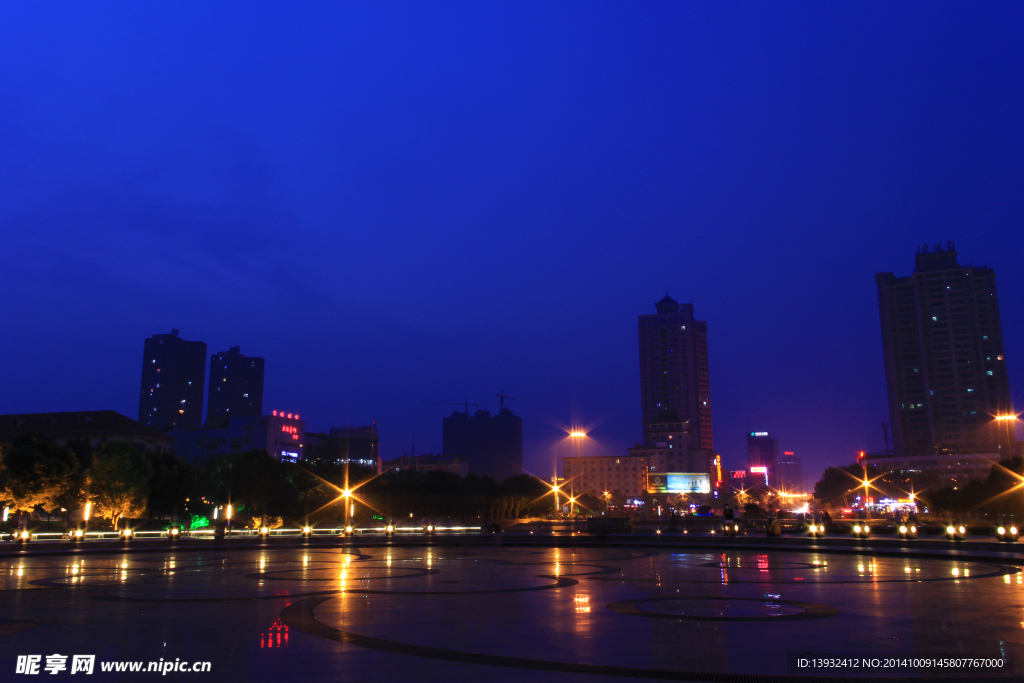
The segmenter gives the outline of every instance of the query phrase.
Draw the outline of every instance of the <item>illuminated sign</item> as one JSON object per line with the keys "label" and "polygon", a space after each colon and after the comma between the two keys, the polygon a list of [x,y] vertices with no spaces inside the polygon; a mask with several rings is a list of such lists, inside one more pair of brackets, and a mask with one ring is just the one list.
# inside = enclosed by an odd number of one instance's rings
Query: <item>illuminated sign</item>
{"label": "illuminated sign", "polygon": [[769,432],[751,432],[751,436],[756,437],[765,437],[769,436]]}
{"label": "illuminated sign", "polygon": [[730,478],[736,479],[741,478],[745,478],[747,473],[745,470],[741,470],[737,471],[729,471]]}
{"label": "illuminated sign", "polygon": [[290,434],[294,440],[298,440],[299,438],[298,434],[298,430],[295,426],[283,425],[280,431]]}
{"label": "illuminated sign", "polygon": [[716,454],[714,462],[716,469],[716,488],[722,481],[722,477],[721,456]]}
{"label": "illuminated sign", "polygon": [[280,455],[282,461],[287,462],[297,462],[299,459],[299,453],[293,452],[282,451]]}
{"label": "illuminated sign", "polygon": [[760,474],[763,476],[765,485],[768,486],[768,468],[763,466],[753,466],[748,469],[753,474]]}
{"label": "illuminated sign", "polygon": [[796,454],[795,453],[790,451],[786,451],[785,450],[784,455],[788,456],[792,456]]}
{"label": "illuminated sign", "polygon": [[710,479],[708,473],[665,473],[649,475],[649,490],[654,493],[711,493]]}
{"label": "illuminated sign", "polygon": [[294,419],[298,420],[300,418],[299,414],[295,414],[287,413],[287,414],[283,411],[274,410],[272,413],[273,416],[283,418],[290,419]]}

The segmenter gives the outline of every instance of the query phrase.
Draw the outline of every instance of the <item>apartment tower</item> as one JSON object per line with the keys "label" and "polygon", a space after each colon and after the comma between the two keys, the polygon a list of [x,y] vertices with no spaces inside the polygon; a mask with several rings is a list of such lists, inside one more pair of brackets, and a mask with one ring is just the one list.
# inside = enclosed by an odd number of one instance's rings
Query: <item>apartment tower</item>
{"label": "apartment tower", "polygon": [[681,421],[688,423],[689,448],[713,450],[712,422],[706,322],[693,319],[693,304],[681,305],[667,295],[655,304],[657,313],[638,316],[639,352],[641,379],[641,406],[645,446],[663,440],[648,433],[649,425],[661,423],[663,414],[676,414]]}
{"label": "apartment tower", "polygon": [[891,273],[876,274],[893,445],[896,456],[983,452],[1010,455],[1014,441],[1011,421],[997,421],[995,417],[1012,413],[994,271],[986,266],[960,266],[953,243],[918,248],[913,275],[898,278]]}

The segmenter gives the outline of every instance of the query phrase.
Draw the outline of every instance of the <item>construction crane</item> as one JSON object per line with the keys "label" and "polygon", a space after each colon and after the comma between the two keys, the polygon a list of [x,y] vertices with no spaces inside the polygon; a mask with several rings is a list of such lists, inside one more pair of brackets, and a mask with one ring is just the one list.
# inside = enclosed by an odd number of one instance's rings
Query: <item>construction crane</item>
{"label": "construction crane", "polygon": [[504,410],[504,402],[507,400],[520,400],[503,394],[503,389],[497,396],[500,400],[500,410]]}
{"label": "construction crane", "polygon": [[434,401],[421,401],[424,403],[444,405],[452,405],[456,406],[465,405],[465,412],[468,417],[469,413],[468,408],[470,406],[478,407],[479,409],[479,404],[475,403],[469,403],[467,398],[463,403],[442,402]]}

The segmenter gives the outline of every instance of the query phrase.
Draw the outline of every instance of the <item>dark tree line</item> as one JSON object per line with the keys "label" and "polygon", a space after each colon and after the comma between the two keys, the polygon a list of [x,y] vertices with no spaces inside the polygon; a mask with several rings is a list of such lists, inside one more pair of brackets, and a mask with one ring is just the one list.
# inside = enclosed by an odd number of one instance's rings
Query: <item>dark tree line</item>
{"label": "dark tree line", "polygon": [[1024,458],[1017,456],[993,465],[986,480],[972,479],[960,487],[943,486],[935,475],[925,472],[912,473],[886,472],[869,465],[866,470],[860,465],[827,468],[814,488],[814,496],[822,505],[832,507],[850,507],[856,495],[864,496],[863,482],[866,477],[870,484],[869,495],[878,498],[907,498],[911,492],[930,510],[939,514],[961,515],[978,514],[1024,516]]}
{"label": "dark tree line", "polygon": [[284,463],[258,450],[210,458],[201,466],[193,466],[172,453],[143,452],[124,442],[109,442],[95,449],[81,442],[62,446],[40,438],[21,436],[0,445],[0,504],[25,511],[78,510],[90,501],[94,518],[179,518],[187,524],[192,517],[212,519],[215,509],[232,504],[233,520],[243,524],[335,524],[345,517],[345,500],[340,493],[347,488],[354,492],[357,522],[377,518],[395,521],[504,519],[545,515],[555,508],[550,486],[527,474],[500,481],[471,474],[464,478],[444,472],[393,471],[381,475],[356,465],[344,466],[322,462]]}

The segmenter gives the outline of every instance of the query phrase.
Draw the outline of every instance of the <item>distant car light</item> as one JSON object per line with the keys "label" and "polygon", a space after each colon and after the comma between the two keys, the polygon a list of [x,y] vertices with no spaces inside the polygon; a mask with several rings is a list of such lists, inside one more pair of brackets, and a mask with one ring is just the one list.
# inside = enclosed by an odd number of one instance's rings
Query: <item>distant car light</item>
{"label": "distant car light", "polygon": [[1003,535],[1006,533],[1006,529],[1003,527],[998,527],[997,532],[999,535]]}
{"label": "distant car light", "polygon": [[952,526],[948,526],[950,527],[947,527],[947,532],[948,534],[952,534],[956,533],[956,529]]}
{"label": "distant car light", "polygon": [[75,532],[75,537],[80,538],[83,536],[83,532],[81,529],[77,529]]}
{"label": "distant car light", "polygon": [[1010,532],[1012,534],[1016,534],[1018,533],[1018,529],[1016,527],[1012,527],[1011,525]]}
{"label": "distant car light", "polygon": [[965,532],[965,528],[964,526],[960,526],[958,530],[959,530],[959,533],[964,534]]}
{"label": "distant car light", "polygon": [[908,530],[906,526],[900,526],[900,533],[904,533],[903,534],[907,533]]}
{"label": "distant car light", "polygon": [[262,535],[267,535],[269,534],[269,530],[267,527],[263,526],[262,528],[261,526],[259,533]]}
{"label": "distant car light", "polygon": [[860,533],[861,531],[861,526],[859,525],[855,525],[854,528],[854,532],[856,533]]}
{"label": "distant car light", "polygon": [[303,533],[306,534],[310,534],[311,532],[311,527],[307,526],[303,527]]}

